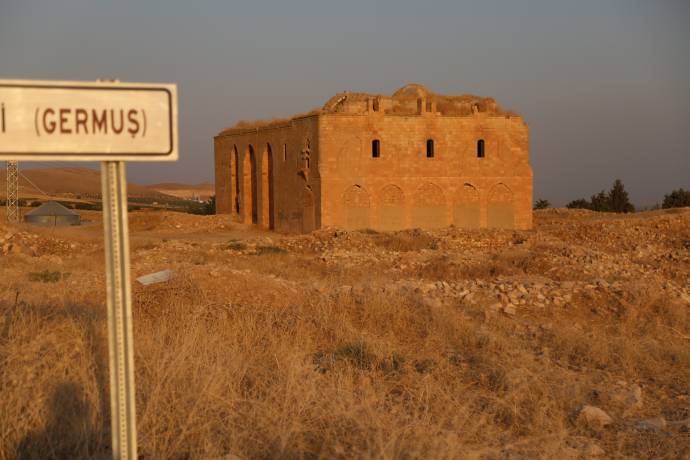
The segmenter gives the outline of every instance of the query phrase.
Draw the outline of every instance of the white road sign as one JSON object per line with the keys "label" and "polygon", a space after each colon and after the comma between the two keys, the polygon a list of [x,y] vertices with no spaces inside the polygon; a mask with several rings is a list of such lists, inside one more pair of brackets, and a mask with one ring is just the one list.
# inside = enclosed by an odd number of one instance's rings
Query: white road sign
{"label": "white road sign", "polygon": [[125,161],[174,161],[178,159],[177,102],[176,85],[109,82],[85,82],[0,80],[0,160],[17,161],[101,161],[105,247],[110,376],[112,453],[115,460],[137,459],[137,445],[133,350],[133,337]]}
{"label": "white road sign", "polygon": [[174,161],[178,159],[177,99],[176,84],[159,84],[104,82],[83,82],[16,80],[0,80],[0,160],[40,161],[49,160],[74,161]]}

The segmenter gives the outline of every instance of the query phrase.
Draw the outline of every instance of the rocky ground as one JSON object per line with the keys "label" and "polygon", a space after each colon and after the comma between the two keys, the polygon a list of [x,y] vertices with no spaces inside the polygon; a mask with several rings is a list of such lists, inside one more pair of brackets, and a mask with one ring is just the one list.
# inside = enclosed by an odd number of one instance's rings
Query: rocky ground
{"label": "rocky ground", "polygon": [[[137,356],[144,452],[153,457],[233,455],[252,457],[443,457],[502,458],[681,457],[690,453],[690,209],[619,215],[555,209],[536,212],[533,231],[443,229],[436,231],[411,230],[391,233],[326,229],[307,235],[277,235],[233,223],[223,216],[196,216],[159,212],[131,213],[133,277],[167,269],[175,271],[173,280],[148,287],[135,283],[135,320],[141,348]],[[30,357],[18,365],[16,355],[30,341],[8,315],[49,307],[53,313],[36,313],[39,335],[55,317],[56,312],[75,305],[98,312],[104,309],[102,235],[98,213],[86,213],[93,224],[78,228],[53,229],[0,225],[0,302],[5,312],[0,339],[0,409],[19,406],[35,415],[0,422],[0,451],[6,456],[31,451],[20,441],[27,432],[45,425],[44,397],[28,409],[19,402],[31,398],[17,385],[42,356]],[[264,364],[254,370],[279,386],[290,368],[305,372],[296,381],[304,390],[293,395],[281,419],[264,407],[286,398],[285,388],[268,385],[258,393],[232,386],[232,412],[243,413],[241,435],[225,446],[214,437],[221,425],[239,427],[216,413],[218,402],[202,399],[188,407],[204,407],[209,426],[201,435],[171,427],[149,412],[161,376],[141,363],[159,350],[147,341],[174,310],[188,325],[212,317],[200,341],[217,334],[213,347]],[[272,319],[240,345],[223,332],[253,317],[254,328],[269,315]],[[301,427],[285,432],[261,422],[245,423],[259,412],[264,420]],[[94,453],[107,449],[107,435],[80,443]],[[165,414],[175,428],[194,418]],[[180,370],[180,386],[195,386],[194,379]],[[54,383],[46,379],[36,391],[48,395]],[[306,401],[335,418],[308,412]],[[213,362],[203,373],[214,374],[225,365]],[[103,424],[105,410],[94,412],[93,424]],[[101,381],[92,385],[96,395],[107,391]],[[352,396],[372,387],[367,401]],[[358,409],[379,422],[364,422]],[[324,378],[312,395],[306,388]],[[468,419],[482,430],[467,428]],[[231,391],[218,383],[221,395]],[[174,432],[161,440],[160,431]]]}

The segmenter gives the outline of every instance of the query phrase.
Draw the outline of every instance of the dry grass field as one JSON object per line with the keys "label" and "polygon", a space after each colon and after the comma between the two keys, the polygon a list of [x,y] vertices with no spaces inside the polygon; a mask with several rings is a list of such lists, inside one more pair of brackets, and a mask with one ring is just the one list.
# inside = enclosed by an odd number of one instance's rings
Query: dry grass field
{"label": "dry grass field", "polygon": [[[170,268],[176,272],[172,281],[146,287],[134,282],[134,314],[139,454],[150,459],[281,458],[475,458],[689,458],[690,442],[690,209],[621,216],[569,210],[538,211],[534,231],[468,231],[451,228],[430,232],[415,230],[393,233],[328,229],[309,235],[277,236],[229,222],[226,217],[147,212],[131,213],[133,276]],[[103,246],[98,212],[82,214],[95,222],[79,228],[51,229],[0,225],[0,458],[108,458],[110,440]]]}

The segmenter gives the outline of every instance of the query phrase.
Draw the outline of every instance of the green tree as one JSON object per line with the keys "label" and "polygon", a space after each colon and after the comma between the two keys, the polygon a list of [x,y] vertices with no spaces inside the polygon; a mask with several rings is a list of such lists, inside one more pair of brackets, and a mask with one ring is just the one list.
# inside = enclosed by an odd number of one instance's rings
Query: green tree
{"label": "green tree", "polygon": [[608,200],[607,200],[609,209],[607,210],[619,213],[626,213],[635,211],[634,205],[630,202],[628,194],[624,187],[623,183],[620,179],[616,179],[612,187],[607,196]]}
{"label": "green tree", "polygon": [[546,209],[551,207],[551,205],[549,201],[545,199],[541,199],[537,200],[534,206],[534,209],[537,210]]}
{"label": "green tree", "polygon": [[192,214],[203,215],[208,215],[215,214],[216,208],[215,199],[215,195],[209,198],[208,200],[203,202],[187,201],[184,202],[183,210],[188,213]]}
{"label": "green tree", "polygon": [[601,212],[608,212],[612,210],[610,200],[608,196],[603,190],[597,194],[592,196],[590,200],[590,209],[594,211]]}
{"label": "green tree", "polygon": [[211,215],[216,213],[216,199],[215,195],[213,195],[204,203],[205,207],[205,214]]}
{"label": "green tree", "polygon": [[603,212],[614,212],[621,213],[634,212],[635,208],[631,202],[622,182],[620,179],[616,179],[608,193],[603,190],[597,194],[591,196],[590,201],[583,199],[572,200],[567,206],[569,208],[589,209],[594,211]]}
{"label": "green tree", "polygon": [[690,206],[690,191],[681,188],[677,190],[673,190],[670,194],[665,195],[662,205],[662,208],[666,209],[670,208],[685,207]]}

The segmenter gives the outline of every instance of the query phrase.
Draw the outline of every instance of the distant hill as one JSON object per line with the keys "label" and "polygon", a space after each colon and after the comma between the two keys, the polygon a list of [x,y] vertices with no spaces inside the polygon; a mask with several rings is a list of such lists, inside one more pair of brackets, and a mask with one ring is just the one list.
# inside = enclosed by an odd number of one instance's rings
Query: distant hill
{"label": "distant hill", "polygon": [[162,183],[147,185],[148,188],[157,192],[185,199],[197,199],[206,200],[215,193],[213,184],[206,182],[194,185],[169,182]]}
{"label": "distant hill", "polygon": [[[81,167],[66,167],[64,168],[29,169],[20,169],[19,185],[20,198],[43,196],[43,192],[48,195],[92,199],[99,198],[101,193],[100,171]],[[128,187],[128,195],[139,197],[153,197],[167,195],[152,188],[129,182]],[[0,197],[5,197],[6,191],[6,169],[0,169]]]}

